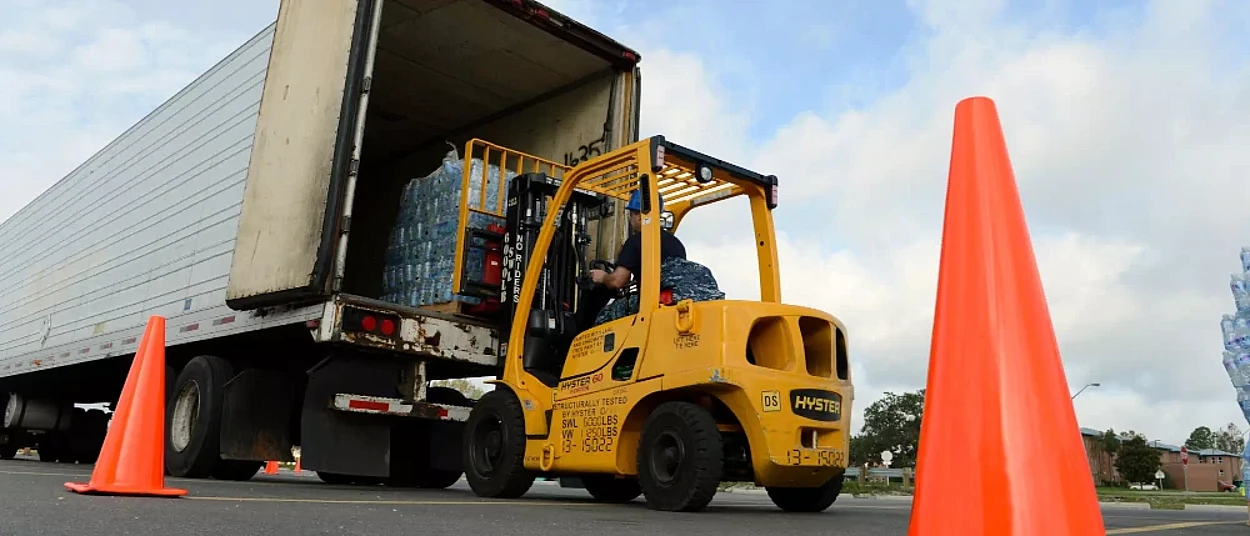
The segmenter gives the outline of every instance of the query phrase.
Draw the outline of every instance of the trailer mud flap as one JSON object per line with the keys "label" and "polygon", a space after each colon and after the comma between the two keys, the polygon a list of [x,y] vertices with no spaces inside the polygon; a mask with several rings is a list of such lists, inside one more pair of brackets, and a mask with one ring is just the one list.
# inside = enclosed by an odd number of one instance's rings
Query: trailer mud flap
{"label": "trailer mud flap", "polygon": [[336,356],[325,359],[309,371],[308,385],[305,392],[301,422],[301,464],[304,469],[359,476],[386,477],[390,474],[391,420],[385,416],[339,412],[332,408],[335,393],[347,392],[381,396],[395,396],[397,392],[396,381],[399,363],[360,356]]}
{"label": "trailer mud flap", "polygon": [[220,451],[222,459],[294,462],[290,433],[292,412],[297,379],[279,372],[254,369],[246,369],[227,383],[224,387],[220,444]]}

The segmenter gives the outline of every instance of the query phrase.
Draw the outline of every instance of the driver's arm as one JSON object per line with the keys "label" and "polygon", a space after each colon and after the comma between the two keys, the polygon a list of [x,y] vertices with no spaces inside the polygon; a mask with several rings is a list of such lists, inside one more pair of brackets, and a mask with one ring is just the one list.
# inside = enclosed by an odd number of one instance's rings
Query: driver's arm
{"label": "driver's arm", "polygon": [[610,273],[597,270],[592,271],[592,277],[596,284],[600,284],[614,290],[618,290],[628,285],[631,279],[631,270],[618,265],[613,272]]}
{"label": "driver's arm", "polygon": [[641,236],[633,233],[622,245],[615,263],[615,269],[611,272],[596,271],[591,275],[595,283],[614,290],[619,290],[626,287],[630,284],[633,270],[630,268],[637,268],[641,263]]}

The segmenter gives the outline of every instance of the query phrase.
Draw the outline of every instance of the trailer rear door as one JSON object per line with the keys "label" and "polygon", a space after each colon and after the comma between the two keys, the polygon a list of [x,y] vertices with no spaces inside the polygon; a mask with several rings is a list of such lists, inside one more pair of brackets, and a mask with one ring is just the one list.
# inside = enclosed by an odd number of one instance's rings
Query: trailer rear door
{"label": "trailer rear door", "polygon": [[334,262],[335,241],[340,229],[341,193],[355,170],[353,154],[362,124],[357,118],[365,109],[379,0],[282,0],[261,103],[227,293],[227,303],[238,310],[325,295]]}

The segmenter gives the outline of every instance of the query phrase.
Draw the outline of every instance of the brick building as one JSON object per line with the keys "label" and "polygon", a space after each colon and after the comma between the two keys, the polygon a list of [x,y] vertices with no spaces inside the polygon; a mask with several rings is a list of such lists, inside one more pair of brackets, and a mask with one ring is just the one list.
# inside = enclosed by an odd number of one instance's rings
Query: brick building
{"label": "brick building", "polygon": [[[1188,470],[1188,483],[1190,491],[1222,491],[1220,483],[1233,484],[1240,482],[1242,461],[1240,455],[1213,449],[1198,451],[1191,451]],[[1103,435],[1102,431],[1086,428],[1080,428],[1087,456],[1087,462],[1096,485],[1112,485],[1122,479],[1115,468],[1113,457],[1103,451],[1098,442]],[[1185,470],[1180,462],[1180,446],[1163,443],[1156,440],[1152,440],[1147,443],[1161,452],[1160,460],[1163,472],[1168,476],[1169,483],[1164,485],[1176,489],[1184,489]]]}

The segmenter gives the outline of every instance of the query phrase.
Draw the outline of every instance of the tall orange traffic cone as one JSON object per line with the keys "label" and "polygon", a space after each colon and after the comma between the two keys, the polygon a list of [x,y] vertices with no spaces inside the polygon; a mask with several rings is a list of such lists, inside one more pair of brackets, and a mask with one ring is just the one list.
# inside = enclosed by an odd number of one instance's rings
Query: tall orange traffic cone
{"label": "tall orange traffic cone", "polygon": [[269,475],[273,475],[278,473],[278,461],[268,461],[264,470],[264,474]]}
{"label": "tall orange traffic cone", "polygon": [[1085,455],[1036,262],[995,105],[989,98],[973,97],[957,104],[928,380],[917,465],[918,471],[910,528],[911,536],[1105,535],[1105,531],[1091,475],[1083,462]]}
{"label": "tall orange traffic cone", "polygon": [[114,413],[90,480],[87,484],[67,482],[64,486],[76,492],[90,494],[177,497],[187,494],[186,490],[165,487],[163,458],[165,446],[164,420],[165,406],[165,318],[153,315],[149,320],[123,389],[117,409]]}

